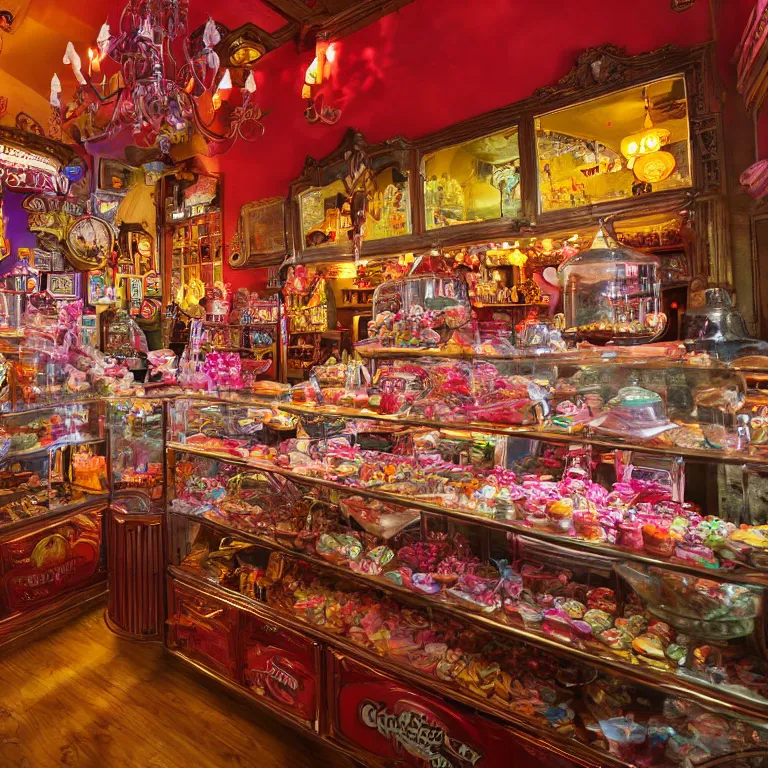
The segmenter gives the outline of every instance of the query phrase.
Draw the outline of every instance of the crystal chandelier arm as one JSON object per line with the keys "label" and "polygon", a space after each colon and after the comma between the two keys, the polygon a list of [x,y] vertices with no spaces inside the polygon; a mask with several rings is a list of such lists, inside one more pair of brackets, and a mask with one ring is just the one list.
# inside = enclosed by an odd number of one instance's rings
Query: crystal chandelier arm
{"label": "crystal chandelier arm", "polygon": [[208,88],[198,75],[194,64],[194,60],[191,54],[189,43],[189,39],[185,38],[183,42],[183,50],[185,61],[193,79],[198,86],[204,91]]}

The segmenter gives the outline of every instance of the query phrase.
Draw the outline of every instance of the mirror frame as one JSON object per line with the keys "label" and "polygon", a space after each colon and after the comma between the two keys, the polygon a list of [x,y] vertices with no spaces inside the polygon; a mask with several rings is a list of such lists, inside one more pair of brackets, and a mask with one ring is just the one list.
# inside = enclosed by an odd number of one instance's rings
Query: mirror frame
{"label": "mirror frame", "polygon": [[[713,42],[683,48],[669,45],[649,53],[629,56],[624,49],[610,44],[588,49],[578,57],[572,69],[554,85],[539,88],[528,98],[455,124],[412,141],[398,137],[376,145],[368,145],[360,133],[350,129],[338,149],[319,161],[308,157],[301,175],[290,186],[290,209],[296,261],[304,263],[351,258],[353,248],[348,244],[305,249],[300,229],[298,195],[310,187],[318,185],[329,167],[343,162],[352,150],[361,150],[368,159],[394,152],[401,168],[410,170],[413,234],[362,243],[361,256],[367,257],[511,239],[517,233],[542,237],[596,227],[599,218],[610,216],[620,219],[689,210],[695,233],[691,256],[692,289],[712,284],[730,287],[733,283],[727,201],[724,197],[724,168],[721,107],[718,97],[715,51]],[[685,78],[688,107],[692,186],[571,209],[540,213],[535,119],[541,115],[672,76]],[[426,231],[422,166],[423,156],[508,129],[517,125],[520,154],[522,213],[519,219],[496,219]]]}

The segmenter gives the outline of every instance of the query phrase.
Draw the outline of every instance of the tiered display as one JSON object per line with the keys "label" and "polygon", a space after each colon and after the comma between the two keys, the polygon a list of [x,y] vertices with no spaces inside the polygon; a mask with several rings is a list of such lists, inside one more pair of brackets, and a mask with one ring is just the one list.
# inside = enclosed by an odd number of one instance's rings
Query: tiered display
{"label": "tiered display", "polygon": [[[563,763],[595,766],[682,765],[760,765],[768,754],[765,712],[768,688],[763,602],[768,534],[756,499],[764,463],[762,415],[740,367],[697,356],[677,359],[619,348],[494,358],[382,348],[378,343],[366,352],[376,367],[372,380],[360,363],[327,367],[293,390],[292,401],[264,406],[206,401],[174,403],[169,446],[172,541],[170,643],[173,652],[373,764],[376,760],[416,766],[440,758],[447,764],[505,765],[511,742],[526,744],[531,765]],[[741,473],[743,493],[738,504],[717,492],[731,471]],[[407,735],[422,717],[436,738],[428,747]],[[319,704],[325,689],[334,705],[327,721]],[[289,416],[282,434],[271,425]]]}

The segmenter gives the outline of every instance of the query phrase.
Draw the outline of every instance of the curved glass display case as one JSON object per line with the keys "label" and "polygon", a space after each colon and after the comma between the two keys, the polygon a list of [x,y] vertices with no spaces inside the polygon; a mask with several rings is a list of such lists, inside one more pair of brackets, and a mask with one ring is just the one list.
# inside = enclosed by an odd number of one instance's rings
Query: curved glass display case
{"label": "curved glass display case", "polygon": [[112,494],[126,490],[144,490],[154,503],[162,503],[164,486],[164,400],[146,397],[112,398],[107,401],[107,424],[110,442]]}
{"label": "curved glass display case", "polygon": [[[752,394],[740,369],[647,357],[567,357],[499,359],[391,358],[378,362],[371,383],[355,376],[355,407],[333,404],[339,381],[296,388],[296,402],[278,403],[248,416],[271,419],[277,411],[294,418],[295,435],[268,444],[257,428],[244,433],[236,423],[250,404],[179,401],[171,405],[169,516],[172,537],[170,647],[174,653],[340,746],[372,760],[388,758],[389,741],[364,737],[370,727],[381,732],[376,715],[403,707],[440,714],[441,729],[493,766],[505,764],[489,745],[469,738],[468,723],[498,734],[502,744],[525,743],[543,764],[598,766],[714,766],[738,759],[760,766],[768,755],[765,709],[768,699],[764,601],[768,538],[763,497],[768,460],[744,407]],[[354,714],[332,713],[330,728],[317,713],[317,687],[326,684],[329,700],[355,701]],[[318,653],[335,673],[324,683],[318,672]]]}

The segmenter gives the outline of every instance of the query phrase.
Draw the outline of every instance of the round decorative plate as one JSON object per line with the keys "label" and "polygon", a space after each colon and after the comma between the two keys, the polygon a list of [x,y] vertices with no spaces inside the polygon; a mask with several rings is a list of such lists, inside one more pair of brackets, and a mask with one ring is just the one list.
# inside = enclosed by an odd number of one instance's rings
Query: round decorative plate
{"label": "round decorative plate", "polygon": [[95,216],[85,215],[77,219],[68,231],[66,238],[68,249],[67,258],[76,269],[83,271],[101,269],[105,267],[113,246],[113,232],[108,222]]}

